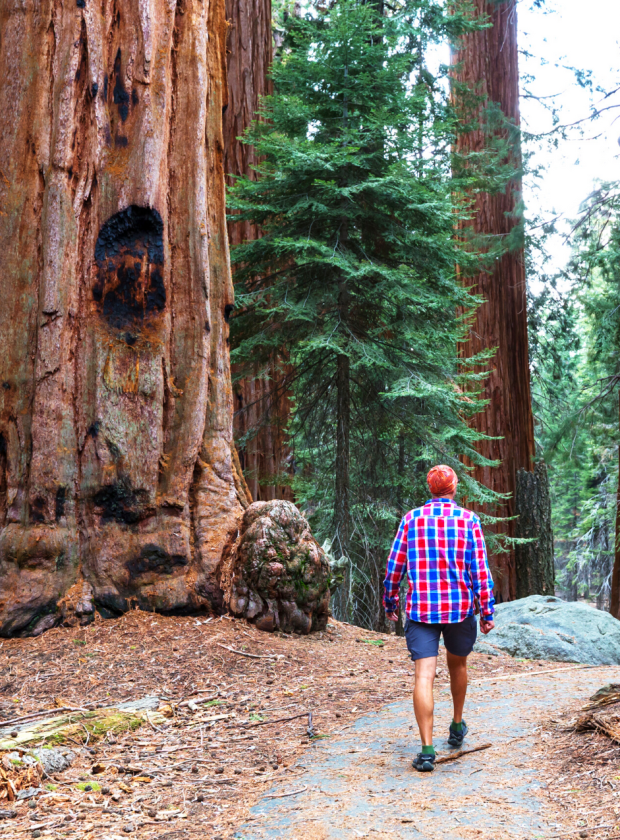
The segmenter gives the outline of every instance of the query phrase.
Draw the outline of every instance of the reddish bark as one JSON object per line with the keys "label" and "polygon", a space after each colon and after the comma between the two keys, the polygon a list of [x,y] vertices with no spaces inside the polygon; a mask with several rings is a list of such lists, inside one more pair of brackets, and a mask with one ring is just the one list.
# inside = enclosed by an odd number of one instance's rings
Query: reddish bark
{"label": "reddish bark", "polygon": [[227,344],[227,319],[233,299],[225,232],[222,99],[226,86],[224,0],[189,0],[150,7],[134,0],[68,4],[55,0],[19,3],[9,0],[0,11],[0,290],[1,389],[0,394],[0,546],[0,633],[18,632],[55,605],[81,577],[91,585],[97,602],[122,611],[133,602],[146,609],[184,609],[222,603],[217,570],[241,514],[232,460],[232,401]]}
{"label": "reddish bark", "polygon": [[[612,573],[610,601],[610,614],[619,619],[620,619],[620,449],[619,451],[619,482],[617,494],[616,528],[615,541],[615,555]],[[619,393],[619,419],[620,417],[620,391]]]}
{"label": "reddish bark", "polygon": [[[224,113],[225,170],[229,183],[242,174],[253,177],[253,167],[257,162],[254,148],[237,140],[256,117],[261,98],[272,90],[269,73],[272,57],[271,0],[227,0],[226,8],[229,25],[228,48],[228,104]],[[240,448],[239,458],[253,500],[293,499],[290,487],[276,483],[277,476],[290,471],[291,454],[286,441],[285,427],[289,416],[289,398],[278,360],[274,359],[267,371],[256,369],[256,376],[239,381],[235,387],[235,437],[239,440],[247,436],[245,444]],[[248,222],[228,223],[230,247],[261,235],[258,227]]]}
{"label": "reddish bark", "polygon": [[[226,15],[228,23],[227,55],[228,101],[223,114],[224,166],[228,183],[235,181],[232,176],[247,175],[252,177],[252,168],[258,162],[253,146],[241,143],[238,139],[256,117],[261,97],[271,92],[269,73],[273,55],[272,46],[271,0],[226,0]],[[258,228],[249,222],[229,223],[229,239],[231,246],[260,236]]]}
{"label": "reddish bark", "polygon": [[[474,478],[496,491],[513,495],[497,512],[508,517],[515,514],[516,474],[521,468],[531,472],[535,452],[530,390],[525,273],[523,248],[518,248],[503,255],[492,272],[484,273],[473,279],[473,290],[486,300],[478,310],[461,353],[467,357],[489,348],[498,347],[492,363],[493,369],[485,383],[484,396],[489,402],[484,411],[474,417],[472,424],[485,435],[500,436],[499,440],[481,441],[477,448],[487,458],[501,460],[501,466],[494,468],[477,466],[474,470]],[[453,63],[460,65],[454,75],[488,102],[498,104],[506,117],[515,125],[519,125],[519,103],[516,0],[489,1],[475,0],[476,14],[488,16],[493,26],[464,36],[453,55]],[[513,213],[520,199],[521,181],[515,178],[503,193],[478,195],[474,210],[474,228],[477,233],[495,237],[507,237],[518,222]],[[491,557],[496,579],[496,590],[502,600],[514,598],[516,593],[514,551]],[[458,151],[465,154],[482,151],[488,139],[483,128],[459,136]],[[500,531],[514,535],[514,520],[504,524]],[[520,156],[517,143],[513,162],[518,165]]]}

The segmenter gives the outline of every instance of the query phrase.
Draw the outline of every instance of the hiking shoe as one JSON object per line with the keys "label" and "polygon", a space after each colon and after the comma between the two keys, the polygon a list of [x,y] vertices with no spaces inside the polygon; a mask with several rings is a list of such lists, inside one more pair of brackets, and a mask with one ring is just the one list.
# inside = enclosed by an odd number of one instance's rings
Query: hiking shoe
{"label": "hiking shoe", "polygon": [[432,772],[435,768],[436,754],[429,754],[419,753],[413,761],[412,764],[413,768],[421,772]]}
{"label": "hiking shoe", "polygon": [[454,723],[450,723],[448,742],[449,745],[455,747],[461,747],[463,743],[464,738],[468,732],[468,728],[464,721],[462,723],[461,732],[457,731],[454,727]]}

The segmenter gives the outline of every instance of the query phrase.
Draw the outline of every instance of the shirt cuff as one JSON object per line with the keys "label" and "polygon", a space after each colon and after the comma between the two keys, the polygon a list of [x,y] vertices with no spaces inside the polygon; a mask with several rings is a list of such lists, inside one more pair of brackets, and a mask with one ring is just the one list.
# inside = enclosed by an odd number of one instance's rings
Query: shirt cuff
{"label": "shirt cuff", "polygon": [[384,605],[385,611],[390,613],[395,612],[398,608],[398,601],[394,598],[390,598],[384,597]]}

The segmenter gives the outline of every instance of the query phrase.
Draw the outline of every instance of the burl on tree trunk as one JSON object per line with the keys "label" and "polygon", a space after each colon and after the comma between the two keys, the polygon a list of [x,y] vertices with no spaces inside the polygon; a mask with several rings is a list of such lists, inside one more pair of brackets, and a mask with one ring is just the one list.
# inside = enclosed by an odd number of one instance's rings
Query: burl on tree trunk
{"label": "burl on tree trunk", "polygon": [[254,622],[259,629],[270,631],[278,629],[303,634],[326,628],[329,612],[330,584],[330,571],[326,556],[312,536],[308,523],[292,503],[282,500],[257,502],[248,507],[244,515],[238,538],[224,565],[221,579],[226,601],[232,613]]}
{"label": "burl on tree trunk", "polygon": [[82,617],[92,613],[92,601],[119,612],[133,605],[162,612],[224,606],[219,577],[222,558],[233,544],[242,512],[243,487],[234,467],[227,321],[233,305],[225,220],[222,115],[226,92],[224,0],[145,4],[138,0],[7,2],[0,11],[0,339],[2,346],[0,385],[0,634],[10,634],[54,623],[49,616],[70,600]]}

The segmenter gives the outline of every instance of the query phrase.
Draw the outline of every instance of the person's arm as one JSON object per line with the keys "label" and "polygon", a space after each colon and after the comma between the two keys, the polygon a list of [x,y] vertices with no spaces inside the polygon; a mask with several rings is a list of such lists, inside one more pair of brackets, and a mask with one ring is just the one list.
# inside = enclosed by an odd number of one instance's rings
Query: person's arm
{"label": "person's arm", "polygon": [[388,618],[395,620],[398,612],[400,583],[406,571],[407,565],[407,545],[408,523],[404,517],[401,522],[388,560],[384,585],[384,595],[383,602]]}
{"label": "person's arm", "polygon": [[470,570],[474,597],[479,602],[481,621],[488,623],[494,621],[494,608],[495,600],[493,594],[494,585],[488,563],[486,547],[480,521],[476,518],[472,523],[473,553]]}

